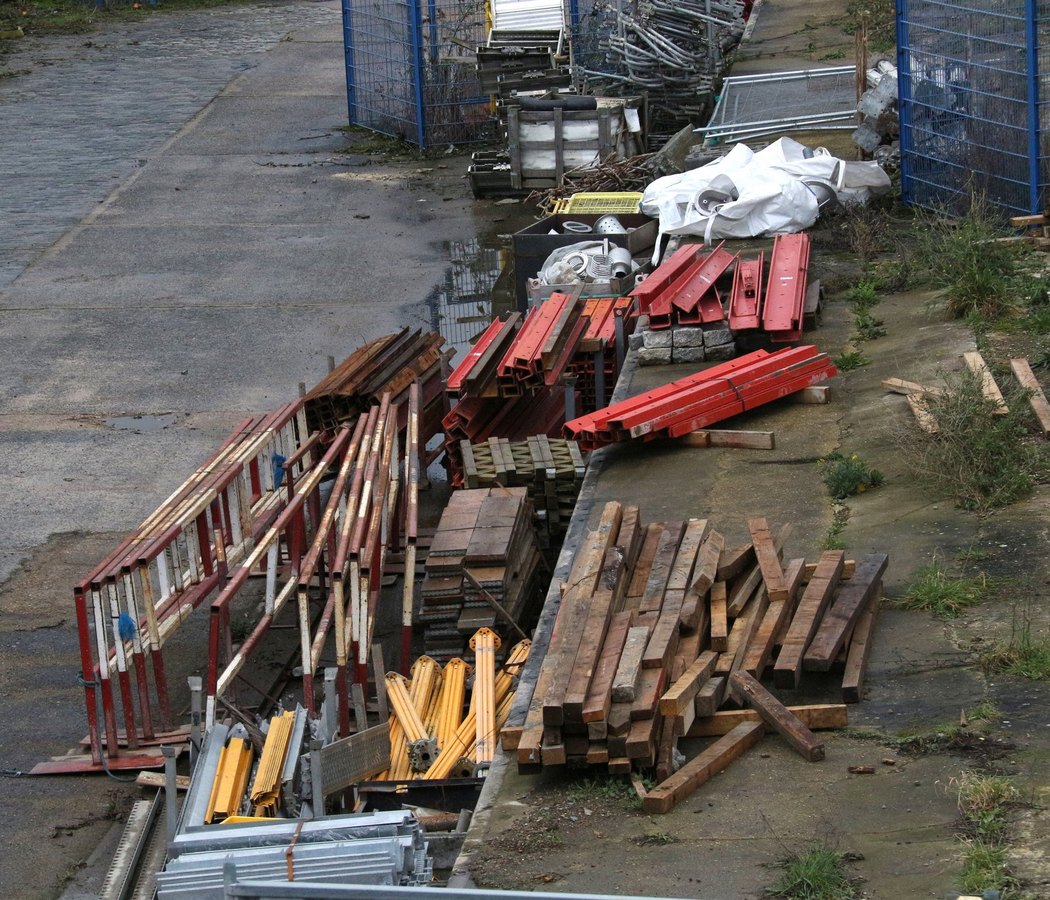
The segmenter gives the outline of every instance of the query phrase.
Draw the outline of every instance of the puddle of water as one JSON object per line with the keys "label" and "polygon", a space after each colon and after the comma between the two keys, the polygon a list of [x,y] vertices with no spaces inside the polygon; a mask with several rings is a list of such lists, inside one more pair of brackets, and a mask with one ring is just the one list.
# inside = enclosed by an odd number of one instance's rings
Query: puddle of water
{"label": "puddle of water", "polygon": [[177,418],[176,414],[161,414],[157,415],[134,415],[109,417],[103,421],[106,426],[119,430],[123,430],[138,434],[160,431],[175,423]]}

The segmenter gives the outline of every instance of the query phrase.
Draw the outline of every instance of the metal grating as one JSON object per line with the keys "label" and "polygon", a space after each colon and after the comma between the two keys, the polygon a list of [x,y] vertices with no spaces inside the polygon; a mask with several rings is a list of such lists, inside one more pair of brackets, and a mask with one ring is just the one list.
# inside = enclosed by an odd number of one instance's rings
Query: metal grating
{"label": "metal grating", "polygon": [[906,202],[927,208],[961,211],[973,191],[983,194],[987,201],[1011,213],[1038,213],[1045,209],[1050,168],[1050,107],[1050,0],[968,0],[963,4],[941,0],[897,0],[898,73],[900,102],[902,194]]}
{"label": "metal grating", "polygon": [[374,776],[388,767],[390,760],[390,746],[389,723],[387,722],[324,746],[321,751],[322,792],[328,796]]}
{"label": "metal grating", "polygon": [[700,130],[710,144],[744,141],[789,130],[793,132],[809,130],[852,129],[856,126],[856,67],[852,65],[770,74],[726,77],[710,123]]}
{"label": "metal grating", "polygon": [[485,0],[341,0],[349,122],[414,144],[422,149],[483,141],[494,137],[494,123],[476,73],[476,48],[486,40]]}

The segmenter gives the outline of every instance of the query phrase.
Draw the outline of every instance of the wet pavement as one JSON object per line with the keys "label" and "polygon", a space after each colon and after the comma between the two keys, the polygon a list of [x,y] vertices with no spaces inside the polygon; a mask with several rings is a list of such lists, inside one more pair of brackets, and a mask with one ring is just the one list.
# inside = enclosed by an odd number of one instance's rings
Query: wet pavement
{"label": "wet pavement", "polygon": [[[469,198],[463,155],[382,162],[353,150],[363,136],[347,133],[339,5],[329,0],[236,6],[150,16],[140,23],[106,26],[94,34],[20,43],[6,67],[31,73],[0,80],[0,266],[0,389],[4,397],[0,439],[9,484],[0,501],[0,693],[6,725],[0,736],[0,770],[15,773],[74,746],[86,730],[82,691],[76,686],[77,644],[70,586],[188,474],[243,416],[272,409],[324,375],[329,355],[341,359],[364,341],[407,325],[431,325],[433,287],[445,284],[455,246],[466,247],[501,216]],[[130,790],[103,777],[12,778],[0,793],[0,894],[52,898],[84,862],[125,807]]]}

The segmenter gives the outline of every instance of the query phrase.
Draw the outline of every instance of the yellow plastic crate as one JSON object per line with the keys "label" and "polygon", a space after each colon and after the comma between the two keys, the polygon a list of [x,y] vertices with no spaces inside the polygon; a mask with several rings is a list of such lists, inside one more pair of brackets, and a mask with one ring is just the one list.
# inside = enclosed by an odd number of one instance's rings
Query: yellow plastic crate
{"label": "yellow plastic crate", "polygon": [[575,214],[626,214],[637,213],[643,194],[638,192],[595,192],[591,193],[577,193],[566,199],[558,201],[553,211],[554,214],[570,213]]}

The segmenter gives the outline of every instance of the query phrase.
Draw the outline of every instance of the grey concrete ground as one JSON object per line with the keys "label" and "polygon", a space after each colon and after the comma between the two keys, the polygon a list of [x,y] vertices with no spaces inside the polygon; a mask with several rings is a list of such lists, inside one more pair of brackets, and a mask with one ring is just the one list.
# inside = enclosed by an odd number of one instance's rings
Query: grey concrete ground
{"label": "grey concrete ground", "polygon": [[[0,262],[0,447],[9,481],[0,503],[0,685],[5,726],[0,735],[0,768],[9,774],[71,747],[86,732],[81,691],[74,685],[77,649],[70,586],[187,475],[239,418],[283,403],[325,373],[327,355],[341,358],[370,337],[425,320],[425,298],[449,265],[445,242],[470,239],[477,230],[461,157],[380,165],[348,149],[339,6],[330,0],[237,6],[150,18],[87,35],[20,45],[7,64],[31,74],[0,80]],[[33,779],[10,777],[0,791],[0,894],[21,897],[51,897],[87,857],[126,802],[127,789],[101,777]]]}

